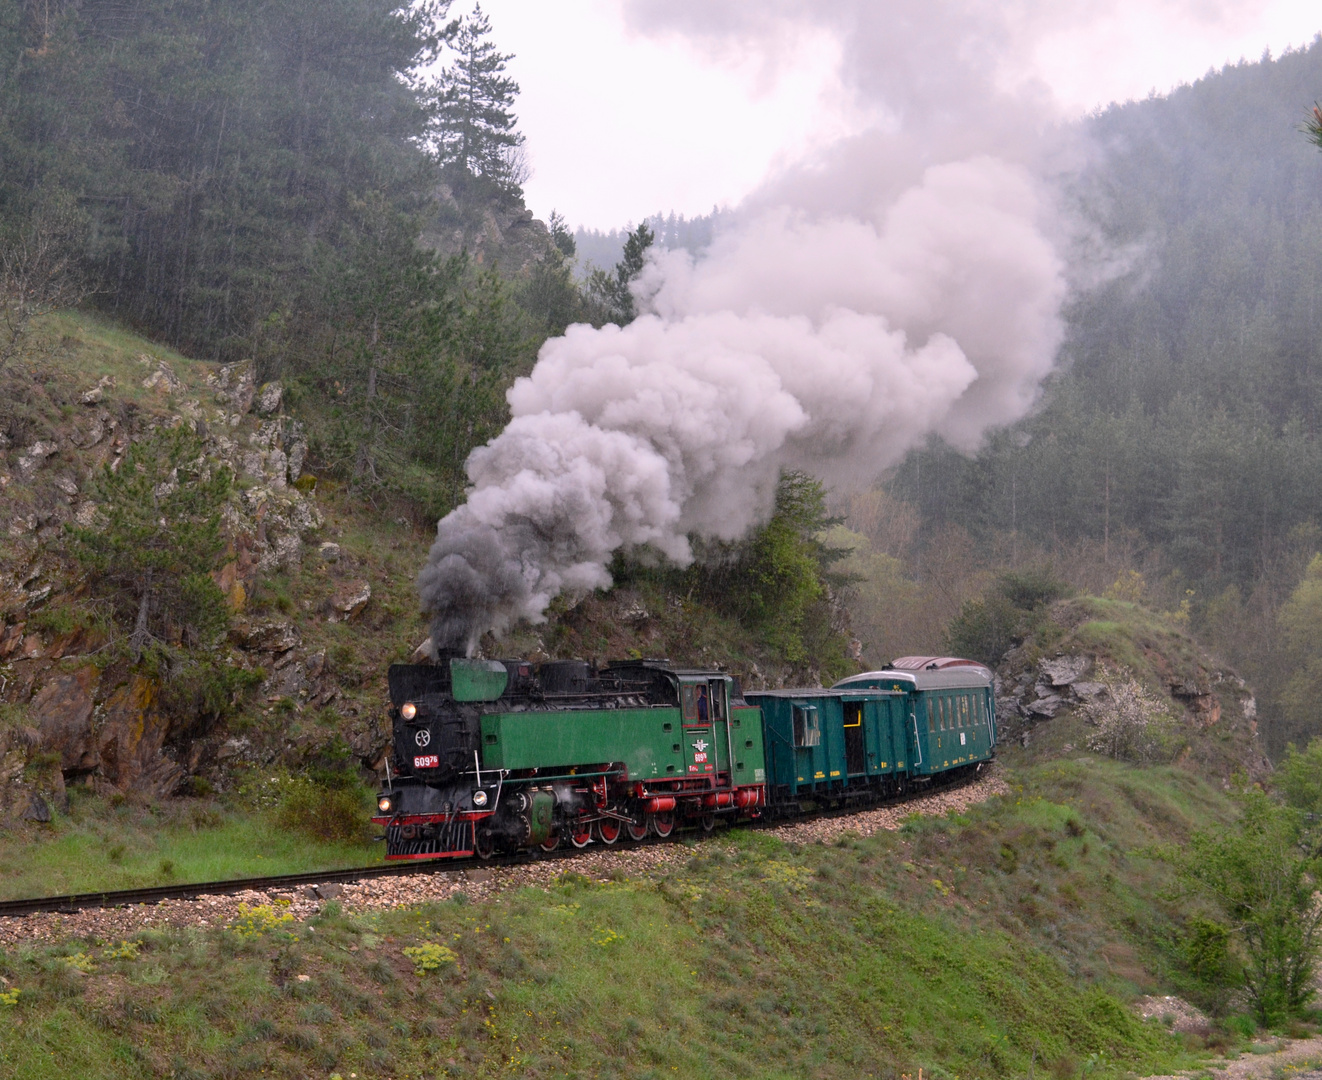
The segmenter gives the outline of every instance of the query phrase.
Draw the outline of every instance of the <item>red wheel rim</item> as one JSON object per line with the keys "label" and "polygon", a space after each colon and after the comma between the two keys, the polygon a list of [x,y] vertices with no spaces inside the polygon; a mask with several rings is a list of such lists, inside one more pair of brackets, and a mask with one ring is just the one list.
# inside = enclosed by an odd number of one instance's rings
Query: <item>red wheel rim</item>
{"label": "red wheel rim", "polygon": [[592,829],[590,824],[588,825],[576,825],[571,829],[570,836],[570,842],[576,848],[583,848],[592,842]]}
{"label": "red wheel rim", "polygon": [[616,843],[620,836],[622,829],[621,823],[615,819],[602,819],[595,823],[596,836],[603,844],[610,845]]}
{"label": "red wheel rim", "polygon": [[675,819],[673,812],[660,812],[653,815],[650,820],[653,829],[657,836],[663,838],[668,837],[674,829]]}
{"label": "red wheel rim", "polygon": [[548,852],[552,852],[559,846],[560,840],[560,834],[558,830],[551,834],[548,838],[539,845],[542,850]]}
{"label": "red wheel rim", "polygon": [[631,821],[627,824],[626,829],[627,834],[631,840],[638,841],[644,840],[648,832],[648,828],[646,823],[639,824]]}

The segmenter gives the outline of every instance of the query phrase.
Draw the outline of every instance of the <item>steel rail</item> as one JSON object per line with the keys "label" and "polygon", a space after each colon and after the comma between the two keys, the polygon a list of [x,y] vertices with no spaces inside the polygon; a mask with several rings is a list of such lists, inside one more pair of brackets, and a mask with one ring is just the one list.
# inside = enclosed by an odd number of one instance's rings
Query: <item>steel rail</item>
{"label": "steel rail", "polygon": [[[71,914],[88,908],[108,908],[157,903],[171,899],[195,900],[203,896],[230,895],[251,891],[274,891],[308,885],[352,883],[376,878],[525,865],[531,862],[574,858],[590,849],[565,844],[551,852],[536,851],[498,855],[485,859],[474,856],[413,861],[394,864],[138,888],[123,890],[109,890],[0,901],[0,918],[46,913]],[[846,807],[823,808],[812,812],[774,816],[767,814],[757,820],[740,823],[739,828],[767,829],[797,823],[845,817],[907,802],[973,782],[980,775],[980,766],[969,773],[906,792],[899,796]],[[702,838],[713,835],[705,830],[685,828],[682,837],[674,831],[665,838],[651,836],[621,845],[595,845],[594,851],[625,851],[655,844],[682,843],[686,837]]]}

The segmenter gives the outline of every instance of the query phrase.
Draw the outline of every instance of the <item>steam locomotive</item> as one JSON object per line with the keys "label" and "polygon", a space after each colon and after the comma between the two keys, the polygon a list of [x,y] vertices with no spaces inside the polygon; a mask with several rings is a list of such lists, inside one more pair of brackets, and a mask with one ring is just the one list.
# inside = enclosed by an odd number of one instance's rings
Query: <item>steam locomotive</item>
{"label": "steam locomotive", "polygon": [[825,688],[747,692],[725,672],[677,667],[666,660],[627,660],[595,668],[580,660],[533,663],[448,657],[434,664],[394,665],[389,670],[393,740],[386,786],[379,794],[374,822],[384,828],[388,860],[430,859],[543,849],[669,836],[676,828],[713,829],[718,822],[803,813],[819,807],[864,806],[974,771],[993,757],[997,739],[991,671],[971,660],[912,656]]}

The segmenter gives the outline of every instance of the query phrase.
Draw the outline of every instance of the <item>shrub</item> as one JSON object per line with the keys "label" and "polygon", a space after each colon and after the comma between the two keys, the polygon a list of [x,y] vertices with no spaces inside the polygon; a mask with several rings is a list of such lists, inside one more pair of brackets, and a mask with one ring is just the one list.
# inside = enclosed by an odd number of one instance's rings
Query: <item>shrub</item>
{"label": "shrub", "polygon": [[1320,862],[1302,843],[1303,825],[1299,811],[1279,805],[1259,790],[1240,796],[1243,812],[1236,830],[1195,833],[1186,849],[1166,853],[1184,881],[1204,891],[1224,912],[1244,957],[1241,978],[1259,1020],[1265,1027],[1301,1013],[1314,994],[1312,979],[1322,942],[1322,907],[1315,903],[1314,885]]}
{"label": "shrub", "polygon": [[416,975],[421,976],[457,963],[457,956],[452,950],[445,946],[433,943],[427,943],[416,947],[406,947],[402,954],[413,962]]}
{"label": "shrub", "polygon": [[283,930],[285,926],[293,921],[293,916],[280,905],[263,904],[254,906],[241,902],[239,906],[238,917],[225,928],[240,938],[259,937],[277,930]]}
{"label": "shrub", "polygon": [[1107,689],[1083,706],[1084,718],[1098,729],[1087,738],[1088,748],[1116,759],[1139,763],[1163,759],[1169,755],[1174,722],[1162,703],[1129,675],[1102,668],[1098,677]]}
{"label": "shrub", "polygon": [[356,780],[335,786],[320,784],[307,777],[294,777],[283,783],[276,814],[278,823],[284,828],[326,841],[361,842],[366,840],[369,813],[366,804],[366,792]]}

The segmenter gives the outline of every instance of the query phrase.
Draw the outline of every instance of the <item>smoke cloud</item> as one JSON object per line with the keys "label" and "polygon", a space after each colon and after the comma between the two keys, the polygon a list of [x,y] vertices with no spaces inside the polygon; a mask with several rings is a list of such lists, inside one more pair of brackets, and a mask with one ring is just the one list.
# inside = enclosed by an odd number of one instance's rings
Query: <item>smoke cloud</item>
{"label": "smoke cloud", "polygon": [[418,584],[437,648],[471,650],[487,629],[500,633],[520,618],[538,622],[556,594],[610,586],[608,564],[616,551],[648,547],[680,566],[692,559],[689,536],[735,539],[769,517],[780,471],[801,468],[838,488],[868,484],[931,433],[972,451],[989,428],[1013,422],[1030,409],[1062,339],[1059,311],[1067,290],[1062,246],[1067,233],[1046,175],[1060,158],[1051,115],[1037,86],[1009,81],[1005,59],[1030,38],[1034,18],[1054,26],[1061,6],[839,3],[820,16],[813,5],[792,0],[755,8],[766,17],[747,22],[745,4],[638,0],[627,7],[638,26],[650,32],[681,32],[718,48],[746,48],[756,36],[789,39],[794,20],[817,19],[842,34],[842,72],[877,122],[824,157],[773,177],[699,259],[675,252],[655,254],[635,288],[643,315],[626,328],[577,326],[542,346],[537,366],[508,392],[513,419],[502,434],[470,455],[468,501],[444,518]]}

